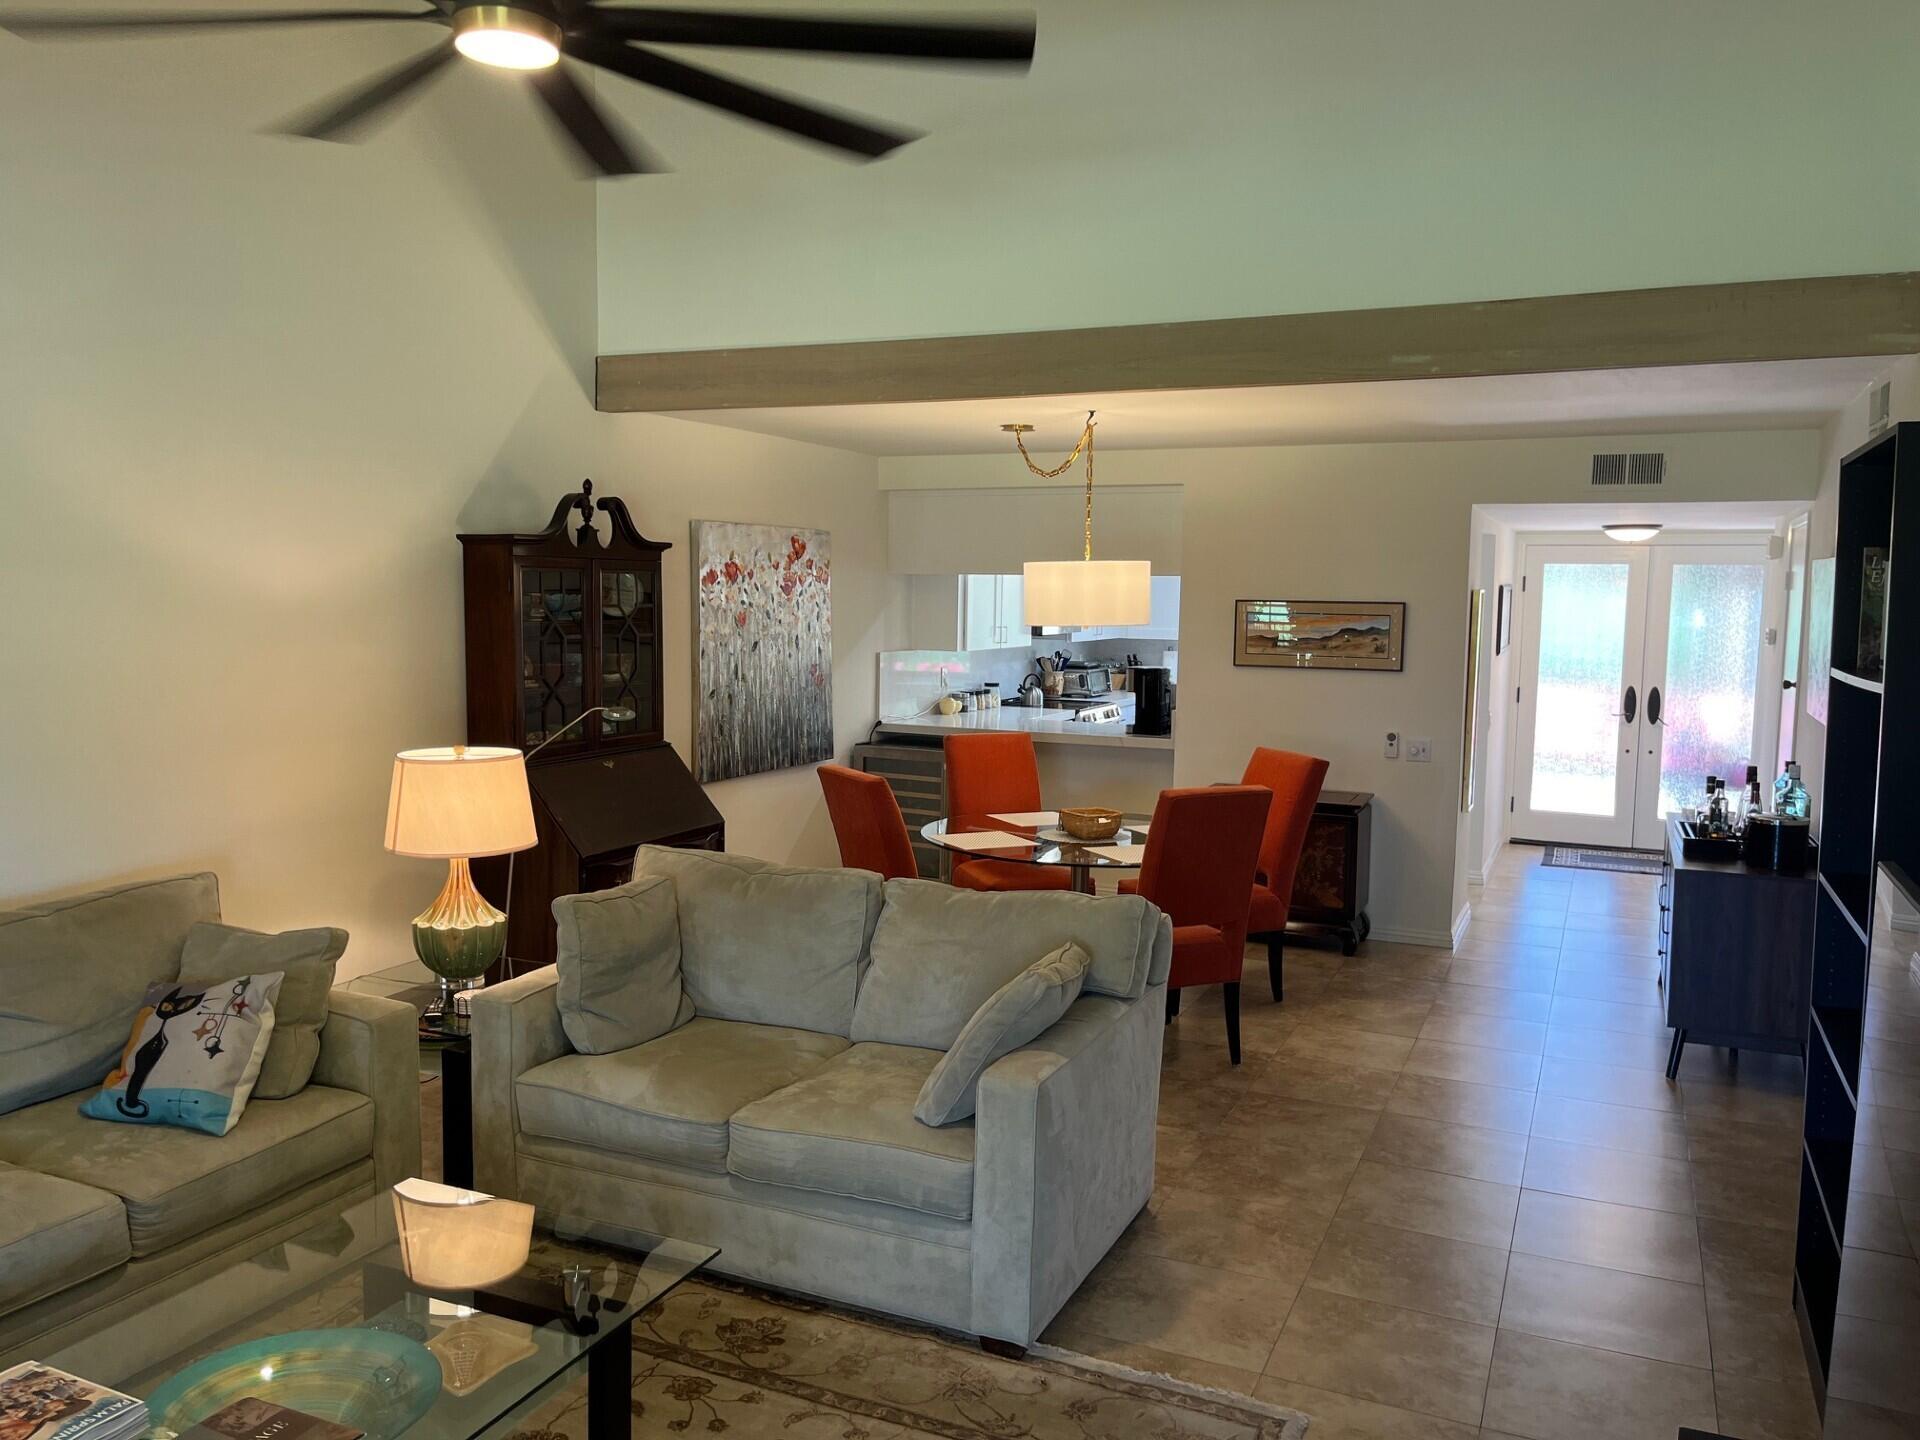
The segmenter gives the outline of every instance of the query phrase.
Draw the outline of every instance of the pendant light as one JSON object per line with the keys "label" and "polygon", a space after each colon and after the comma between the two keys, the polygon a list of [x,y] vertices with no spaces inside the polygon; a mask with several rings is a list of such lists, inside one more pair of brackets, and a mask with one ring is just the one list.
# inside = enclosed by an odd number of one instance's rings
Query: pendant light
{"label": "pendant light", "polygon": [[1034,428],[1028,424],[1007,424],[1000,427],[1014,436],[1017,449],[1031,472],[1041,479],[1053,479],[1064,473],[1085,454],[1086,476],[1082,559],[1075,561],[1028,561],[1023,565],[1024,623],[1030,627],[1084,627],[1149,623],[1151,616],[1151,567],[1148,561],[1093,559],[1093,488],[1094,412],[1090,411],[1079,440],[1062,464],[1048,471],[1036,465],[1026,450],[1023,436]]}

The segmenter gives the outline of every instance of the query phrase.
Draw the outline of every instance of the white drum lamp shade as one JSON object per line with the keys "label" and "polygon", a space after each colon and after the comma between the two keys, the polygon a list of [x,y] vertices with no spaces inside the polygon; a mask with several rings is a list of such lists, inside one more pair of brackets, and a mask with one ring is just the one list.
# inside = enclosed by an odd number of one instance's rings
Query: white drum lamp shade
{"label": "white drum lamp shade", "polygon": [[385,848],[401,855],[452,860],[496,856],[531,848],[537,840],[523,754],[511,748],[454,746],[406,751],[395,756],[385,837]]}
{"label": "white drum lamp shade", "polygon": [[1031,561],[1024,564],[1024,623],[1031,627],[1076,627],[1147,624],[1151,618],[1151,564],[1147,561],[1085,559],[1069,561]]}

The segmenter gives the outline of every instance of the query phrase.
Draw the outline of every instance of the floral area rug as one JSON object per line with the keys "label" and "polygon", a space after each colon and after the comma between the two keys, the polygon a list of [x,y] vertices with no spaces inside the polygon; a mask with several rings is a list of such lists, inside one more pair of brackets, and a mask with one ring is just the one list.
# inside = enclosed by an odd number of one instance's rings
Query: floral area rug
{"label": "floral area rug", "polygon": [[[635,1320],[632,1436],[725,1435],[731,1440],[893,1440],[897,1437],[946,1437],[955,1440],[1301,1440],[1307,1418],[1261,1402],[1046,1351],[1019,1361],[997,1359],[952,1337],[702,1277],[686,1283]],[[586,1440],[586,1399],[578,1386],[527,1416],[509,1440]]]}

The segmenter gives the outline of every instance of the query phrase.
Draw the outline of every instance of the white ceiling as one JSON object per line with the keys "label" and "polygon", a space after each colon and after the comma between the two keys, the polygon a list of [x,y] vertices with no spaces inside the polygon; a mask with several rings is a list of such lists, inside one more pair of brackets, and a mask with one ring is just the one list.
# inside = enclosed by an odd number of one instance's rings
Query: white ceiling
{"label": "white ceiling", "polygon": [[880,456],[993,453],[1009,446],[1001,424],[1024,421],[1038,427],[1027,443],[1041,456],[1070,448],[1090,408],[1098,411],[1098,442],[1107,449],[1143,449],[1724,430],[1817,428],[1860,393],[1887,364],[1884,357],[1285,387],[1137,392],[941,402],[686,412],[680,417]]}

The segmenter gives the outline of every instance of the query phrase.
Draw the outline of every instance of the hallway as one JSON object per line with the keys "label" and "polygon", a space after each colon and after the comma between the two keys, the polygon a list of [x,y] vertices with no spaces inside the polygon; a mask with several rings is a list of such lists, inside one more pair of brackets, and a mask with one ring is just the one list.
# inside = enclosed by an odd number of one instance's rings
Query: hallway
{"label": "hallway", "polygon": [[[1286,1003],[1270,1002],[1262,959],[1250,949],[1243,1003],[1245,1064],[1228,1065],[1218,990],[1195,992],[1166,1036],[1157,1188],[1151,1205],[1045,1335],[1050,1343],[1290,1404],[1312,1415],[1316,1438],[1525,1436],[1537,1440],[1670,1440],[1681,1424],[1758,1440],[1799,1440],[1819,1432],[1790,1299],[1803,1079],[1797,1058],[1691,1047],[1671,1084],[1655,957],[1657,878],[1542,867],[1542,850],[1511,845],[1473,901],[1472,925],[1456,954],[1369,942],[1354,959],[1306,946],[1288,951]],[[1853,1212],[1879,1222],[1873,1245],[1916,1265],[1887,1165],[1856,1165],[1856,1185],[1877,1192]],[[1891,1008],[1920,1012],[1920,990],[1902,970]]]}

